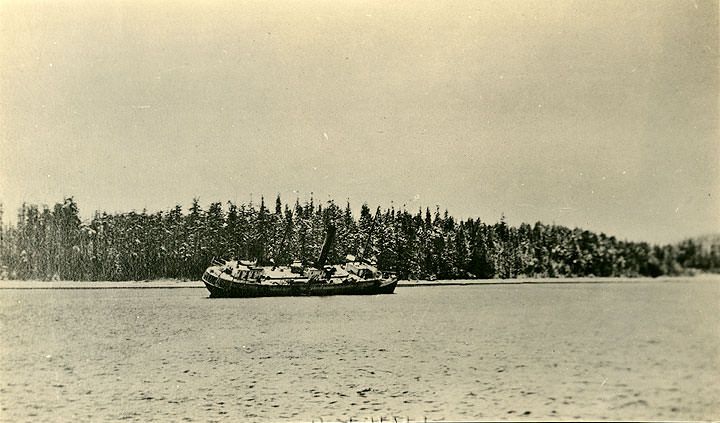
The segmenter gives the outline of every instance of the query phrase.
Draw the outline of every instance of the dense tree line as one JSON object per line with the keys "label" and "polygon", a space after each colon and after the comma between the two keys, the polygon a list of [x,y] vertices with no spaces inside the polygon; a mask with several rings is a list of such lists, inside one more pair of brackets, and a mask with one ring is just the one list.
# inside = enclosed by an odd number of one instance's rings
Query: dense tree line
{"label": "dense tree line", "polygon": [[0,226],[0,276],[14,279],[135,280],[162,278],[198,279],[214,257],[257,259],[261,263],[288,263],[295,259],[310,264],[316,259],[329,223],[337,228],[336,240],[329,253],[329,262],[340,262],[349,254],[375,260],[381,269],[397,271],[403,278],[512,278],[516,277],[645,276],[677,275],[695,271],[717,271],[720,267],[720,244],[717,239],[706,242],[687,240],[676,245],[659,246],[619,240],[614,237],[583,230],[539,223],[510,226],[503,221],[491,225],[478,219],[456,220],[445,211],[425,209],[414,212],[391,209],[373,211],[365,204],[356,220],[349,204],[341,207],[332,202],[317,205],[312,199],[303,203],[283,204],[278,196],[273,206],[268,207],[263,199],[259,204],[212,203],[204,210],[196,198],[186,212],[179,206],[164,212],[96,213],[90,221],[82,222],[75,199],[69,198],[51,207],[23,204],[15,226]]}

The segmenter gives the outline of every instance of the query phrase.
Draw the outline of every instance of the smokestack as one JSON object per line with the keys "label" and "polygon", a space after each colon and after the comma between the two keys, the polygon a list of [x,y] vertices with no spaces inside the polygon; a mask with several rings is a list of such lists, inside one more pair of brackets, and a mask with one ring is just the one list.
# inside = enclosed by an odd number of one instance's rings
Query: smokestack
{"label": "smokestack", "polygon": [[327,233],[322,249],[319,259],[317,260],[316,267],[321,268],[324,266],[327,260],[327,256],[330,248],[334,240],[336,229],[334,225],[330,224],[327,229]]}

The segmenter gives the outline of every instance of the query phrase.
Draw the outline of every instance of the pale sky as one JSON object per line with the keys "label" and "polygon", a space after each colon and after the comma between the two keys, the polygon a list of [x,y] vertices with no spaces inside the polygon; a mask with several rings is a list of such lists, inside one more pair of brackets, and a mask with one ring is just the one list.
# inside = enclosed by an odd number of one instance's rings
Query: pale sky
{"label": "pale sky", "polygon": [[199,197],[201,202],[273,200],[278,193],[287,201],[332,198],[341,203],[406,206],[411,211],[437,205],[459,218],[476,217],[493,224],[503,213],[510,224],[540,221],[604,232],[622,239],[670,243],[688,236],[720,231],[720,139],[718,131],[718,3],[710,1],[372,1],[188,2],[174,1],[4,1],[0,1],[0,199],[11,222],[21,202],[52,204],[72,194],[86,217],[94,211],[165,210]]}

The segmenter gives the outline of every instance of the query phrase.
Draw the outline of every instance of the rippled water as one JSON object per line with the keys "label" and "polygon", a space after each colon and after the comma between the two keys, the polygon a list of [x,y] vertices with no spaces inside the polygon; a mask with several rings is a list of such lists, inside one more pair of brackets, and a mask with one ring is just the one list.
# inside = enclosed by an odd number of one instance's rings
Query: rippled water
{"label": "rippled water", "polygon": [[0,421],[149,421],[320,421],[387,419],[407,420],[546,419],[696,420],[720,417],[720,280],[675,280],[605,284],[515,285],[398,288],[395,295],[368,297],[209,299],[203,289],[0,290]]}

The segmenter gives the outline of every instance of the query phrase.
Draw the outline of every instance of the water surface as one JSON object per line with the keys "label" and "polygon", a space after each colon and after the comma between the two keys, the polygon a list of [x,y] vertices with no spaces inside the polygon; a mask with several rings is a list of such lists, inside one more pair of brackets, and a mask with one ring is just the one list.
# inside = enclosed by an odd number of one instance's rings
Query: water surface
{"label": "water surface", "polygon": [[211,299],[201,289],[0,290],[0,421],[312,421],[389,419],[410,420],[544,419],[705,420],[720,416],[720,317],[720,280],[675,280],[658,282],[424,287],[399,287],[394,295],[363,297]]}

